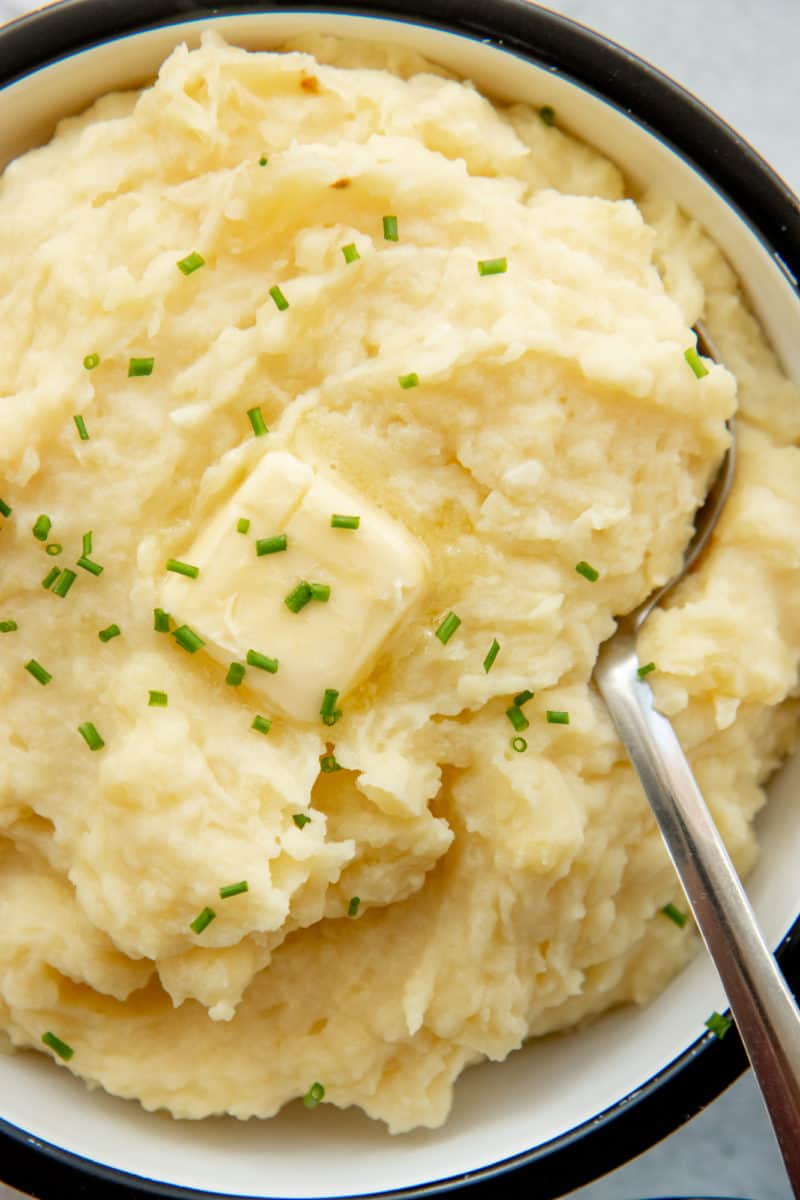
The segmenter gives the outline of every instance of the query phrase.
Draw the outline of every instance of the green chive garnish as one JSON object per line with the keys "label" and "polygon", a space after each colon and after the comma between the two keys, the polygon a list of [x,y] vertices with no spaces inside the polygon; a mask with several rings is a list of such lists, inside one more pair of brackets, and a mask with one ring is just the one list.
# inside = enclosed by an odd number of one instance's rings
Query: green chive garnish
{"label": "green chive garnish", "polygon": [[68,1061],[74,1056],[74,1049],[51,1032],[49,1031],[42,1035],[41,1041],[58,1055],[63,1061]]}
{"label": "green chive garnish", "polygon": [[65,568],[60,577],[53,588],[54,594],[64,599],[69,592],[77,577],[73,571]]}
{"label": "green chive garnish", "polygon": [[435,636],[439,639],[442,644],[446,644],[451,638],[461,624],[461,620],[452,610],[445,618],[437,630]]}
{"label": "green chive garnish", "polygon": [[505,256],[492,259],[478,261],[477,266],[478,272],[480,276],[490,276],[505,273],[507,270],[507,260]]}
{"label": "green chive garnish", "polygon": [[354,919],[358,913],[360,905],[360,898],[357,896],[353,896],[350,900],[348,905],[347,916]]}
{"label": "green chive garnish", "polygon": [[564,711],[559,711],[547,710],[546,715],[547,722],[551,724],[566,725],[570,725],[570,717],[568,712]]}
{"label": "green chive garnish", "polygon": [[78,566],[95,576],[99,576],[104,570],[103,566],[94,562],[84,555],[78,559],[77,564]]}
{"label": "green chive garnish", "polygon": [[709,374],[708,370],[703,363],[694,347],[691,347],[684,352],[684,358],[697,378],[700,379]]}
{"label": "green chive garnish", "polygon": [[526,689],[514,697],[514,705],[520,708],[529,701],[534,698],[535,693],[528,689]]}
{"label": "green chive garnish", "polygon": [[43,686],[48,684],[52,680],[52,675],[34,659],[25,664],[25,669]]}
{"label": "green chive garnish", "polygon": [[46,552],[47,554],[52,557],[60,555],[62,552],[62,548],[61,544],[57,543],[53,543],[46,546]]}
{"label": "green chive garnish", "polygon": [[89,722],[83,724],[78,727],[78,732],[84,740],[91,751],[97,751],[103,748],[105,744],[93,723]]}
{"label": "green chive garnish", "polygon": [[339,692],[334,689],[326,689],[324,693],[320,710],[320,714],[325,725],[331,726],[338,722],[342,715],[342,712],[336,708],[337,703],[339,696]]}
{"label": "green chive garnish", "polygon": [[254,433],[256,437],[265,436],[269,431],[264,419],[260,406],[256,406],[247,411],[247,415],[249,419]]}
{"label": "green chive garnish", "polygon": [[32,531],[35,538],[41,542],[46,542],[49,533],[52,526],[52,522],[48,515],[42,514],[37,518]]}
{"label": "green chive garnish", "polygon": [[291,612],[298,613],[311,601],[312,597],[311,587],[307,582],[301,581],[284,599],[284,603]]}
{"label": "green chive garnish", "polygon": [[194,654],[205,645],[204,641],[186,624],[173,631],[172,635],[178,644],[188,652]]}
{"label": "green chive garnish", "polygon": [[237,523],[237,532],[245,535],[249,532],[251,521],[246,518],[240,518]]}
{"label": "green chive garnish", "polygon": [[193,933],[200,934],[216,919],[216,914],[214,910],[206,906],[189,925]]}
{"label": "green chive garnish", "polygon": [[670,903],[668,903],[659,911],[676,924],[679,928],[683,928],[686,924],[688,920],[688,915],[683,912]]}
{"label": "green chive garnish", "polygon": [[1,497],[0,500],[0,513],[4,518],[8,518],[11,514],[13,510]]}
{"label": "green chive garnish", "polygon": [[242,881],[233,884],[220,887],[219,894],[221,899],[227,899],[249,891],[248,881]]}
{"label": "green chive garnish", "polygon": [[18,625],[14,620],[0,621],[0,633],[6,633],[13,632],[18,630]]}
{"label": "green chive garnish", "polygon": [[170,631],[171,616],[159,607],[154,610],[154,629],[156,632],[165,633]]}
{"label": "green chive garnish", "polygon": [[45,590],[49,590],[58,578],[61,573],[59,567],[53,567],[47,574],[42,581],[42,586]]}
{"label": "green chive garnish", "polygon": [[166,564],[166,570],[192,579],[198,579],[201,569],[196,566],[173,559],[169,559]]}
{"label": "green chive garnish", "polygon": [[325,1095],[325,1088],[320,1082],[314,1082],[303,1098],[303,1102],[306,1108],[313,1109],[321,1102]]}
{"label": "green chive garnish", "polygon": [[257,556],[264,556],[280,552],[287,551],[288,539],[286,533],[263,539],[257,540],[256,545],[256,550]]}
{"label": "green chive garnish", "polygon": [[319,602],[326,603],[330,600],[331,590],[330,585],[313,582],[309,584],[312,599]]}
{"label": "green chive garnish", "polygon": [[599,578],[599,572],[588,563],[582,560],[575,567],[576,572],[591,582],[596,582]]}
{"label": "green chive garnish", "polygon": [[122,634],[120,628],[117,624],[112,624],[105,629],[99,632],[98,636],[102,643],[106,643]]}
{"label": "green chive garnish", "polygon": [[262,155],[259,160],[259,165],[263,167],[267,165],[268,164],[268,160],[267,156]]}
{"label": "green chive garnish", "polygon": [[359,259],[360,255],[354,242],[342,247],[342,253],[347,264],[349,264]]}
{"label": "green chive garnish", "polygon": [[301,813],[293,814],[292,820],[297,827],[302,830],[311,820],[311,818],[305,814]]}
{"label": "green chive garnish", "polygon": [[83,416],[79,414],[72,417],[81,441],[91,440]]}
{"label": "green chive garnish", "polygon": [[419,386],[420,381],[417,373],[411,373],[409,374],[398,376],[398,383],[402,389],[407,390]]}
{"label": "green chive garnish", "polygon": [[511,739],[511,745],[513,750],[518,753],[521,753],[527,750],[528,744],[525,738],[520,736],[516,736]]}
{"label": "green chive garnish", "polygon": [[92,353],[85,356],[83,360],[83,367],[87,370],[92,370],[99,366],[101,360],[99,354],[95,353]]}
{"label": "green chive garnish", "polygon": [[205,259],[197,252],[193,252],[176,263],[177,266],[184,276],[188,276],[205,265]]}
{"label": "green chive garnish", "polygon": [[91,531],[89,531],[82,536],[82,552],[83,556],[88,556],[92,553],[93,545],[93,535]]}
{"label": "green chive garnish", "polygon": [[144,357],[142,358],[131,358],[129,362],[128,377],[143,377],[152,375],[154,367],[154,357]]}
{"label": "green chive garnish", "polygon": [[655,662],[650,662],[636,669],[639,679],[644,679],[647,675],[656,670]]}
{"label": "green chive garnish", "polygon": [[166,692],[150,690],[149,695],[148,706],[155,707],[168,707],[168,696]]}
{"label": "green chive garnish", "polygon": [[279,286],[275,285],[269,289],[269,293],[279,311],[284,311],[289,308],[289,303],[284,294]]}
{"label": "green chive garnish", "polygon": [[556,116],[554,108],[548,105],[539,107],[538,114],[543,123],[548,126],[554,126]]}
{"label": "green chive garnish", "polygon": [[334,773],[342,769],[340,765],[333,754],[327,754],[320,757],[320,770],[324,773]]}
{"label": "green chive garnish", "polygon": [[247,665],[255,667],[265,671],[271,674],[277,673],[279,665],[278,659],[271,658],[253,650],[248,650],[246,657],[246,661]]}
{"label": "green chive garnish", "polygon": [[486,673],[490,671],[495,661],[500,650],[500,645],[497,639],[495,637],[483,662],[483,668]]}
{"label": "green chive garnish", "polygon": [[398,218],[393,215],[383,216],[383,232],[384,240],[398,242],[399,241],[398,224]]}
{"label": "green chive garnish", "polygon": [[353,516],[333,514],[331,520],[331,527],[335,528],[351,530],[358,530],[360,526],[360,516]]}
{"label": "green chive garnish", "polygon": [[522,711],[517,705],[513,705],[506,710],[506,715],[509,720],[516,731],[519,732],[528,728],[530,723]]}
{"label": "green chive garnish", "polygon": [[246,669],[243,664],[233,661],[230,665],[225,679],[225,683],[231,686],[240,686],[246,674]]}
{"label": "green chive garnish", "polygon": [[718,1040],[722,1040],[733,1024],[732,1020],[721,1015],[715,1011],[711,1015],[704,1023],[707,1028],[711,1031]]}
{"label": "green chive garnish", "polygon": [[255,731],[265,735],[269,733],[271,728],[272,722],[271,720],[259,715],[254,718],[251,728]]}

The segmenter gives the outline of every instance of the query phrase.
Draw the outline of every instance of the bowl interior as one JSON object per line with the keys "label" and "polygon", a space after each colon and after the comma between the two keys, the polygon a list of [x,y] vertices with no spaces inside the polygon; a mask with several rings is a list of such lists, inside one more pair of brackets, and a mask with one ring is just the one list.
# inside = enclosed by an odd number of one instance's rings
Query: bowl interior
{"label": "bowl interior", "polygon": [[[343,1197],[418,1186],[480,1169],[561,1137],[628,1097],[697,1042],[709,1013],[726,1005],[710,963],[701,955],[647,1010],[610,1013],[585,1030],[532,1043],[503,1064],[486,1064],[468,1071],[458,1086],[454,1114],[444,1130],[392,1138],[360,1114],[323,1108],[311,1115],[295,1104],[269,1123],[212,1120],[200,1124],[180,1123],[85,1088],[75,1078],[35,1055],[0,1057],[0,1118],[28,1134],[104,1166],[176,1187],[236,1196]],[[561,122],[616,161],[633,181],[656,183],[714,232],[746,286],[752,303],[790,374],[800,380],[800,340],[795,337],[800,304],[779,263],[739,213],[668,144],[597,96],[564,77],[491,45],[418,24],[334,14],[264,13],[187,21],[98,45],[17,81],[0,93],[0,163],[49,137],[59,116],[78,111],[102,93],[143,83],[180,40],[194,44],[209,26],[231,41],[249,48],[268,48],[305,29],[410,45],[469,79],[497,99],[553,104]],[[800,782],[800,760],[794,760],[771,786],[771,802],[760,823],[763,859],[749,882],[749,890],[768,938],[776,945],[798,915],[792,796]]]}

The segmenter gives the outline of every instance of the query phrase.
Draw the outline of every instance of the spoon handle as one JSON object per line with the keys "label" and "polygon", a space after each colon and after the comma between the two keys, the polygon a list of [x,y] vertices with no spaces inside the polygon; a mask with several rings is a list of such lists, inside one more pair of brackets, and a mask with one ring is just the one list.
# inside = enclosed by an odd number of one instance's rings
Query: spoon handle
{"label": "spoon handle", "polygon": [[795,1197],[800,1197],[800,1012],[759,929],[751,907],[669,720],[654,709],[652,690],[638,677],[635,638],[621,631],[602,647],[594,675],[621,739],[638,774],[704,940],[717,969],[769,1113]]}

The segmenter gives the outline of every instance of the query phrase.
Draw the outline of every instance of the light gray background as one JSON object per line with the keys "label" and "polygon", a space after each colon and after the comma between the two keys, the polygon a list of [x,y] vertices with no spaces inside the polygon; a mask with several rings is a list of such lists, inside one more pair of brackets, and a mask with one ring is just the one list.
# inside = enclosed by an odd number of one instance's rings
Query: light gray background
{"label": "light gray background", "polygon": [[[795,190],[800,193],[800,138],[797,133],[797,117],[800,110],[800,0],[552,0],[549,7],[595,28],[654,63],[703,99],[750,141]],[[688,1196],[738,1196],[761,1200],[791,1200],[791,1193],[756,1089],[749,1074],[688,1126],[629,1165],[578,1192],[569,1200],[635,1200],[639,1197]],[[0,21],[21,15],[35,6],[24,0],[0,0]],[[0,1200],[18,1200],[20,1194],[0,1185]]]}

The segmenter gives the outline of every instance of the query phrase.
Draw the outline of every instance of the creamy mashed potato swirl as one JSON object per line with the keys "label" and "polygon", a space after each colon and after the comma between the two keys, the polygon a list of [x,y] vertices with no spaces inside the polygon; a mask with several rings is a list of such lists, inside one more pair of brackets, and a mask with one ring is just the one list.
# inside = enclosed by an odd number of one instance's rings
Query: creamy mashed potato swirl
{"label": "creamy mashed potato swirl", "polygon": [[[92,1084],[182,1117],[270,1115],[318,1082],[334,1105],[358,1105],[397,1132],[446,1119],[456,1077],[468,1063],[505,1057],[529,1036],[567,1028],[613,1005],[649,1000],[693,952],[695,936],[664,917],[664,905],[685,906],[642,792],[590,680],[598,645],[626,613],[676,570],[738,405],[741,457],[736,487],[709,556],[646,627],[639,653],[661,708],[671,716],[739,869],[752,866],[763,782],[796,738],[800,622],[792,585],[800,560],[800,397],[776,364],[718,248],[665,199],[629,196],[616,168],[527,107],[501,108],[409,53],[316,38],[276,53],[246,53],[209,36],[198,51],[176,50],[148,90],[106,97],[61,125],[51,143],[10,164],[0,182],[0,497],[0,704],[0,1026],[17,1049],[59,1039],[53,1055]],[[702,313],[725,359],[698,379],[684,356]]]}

